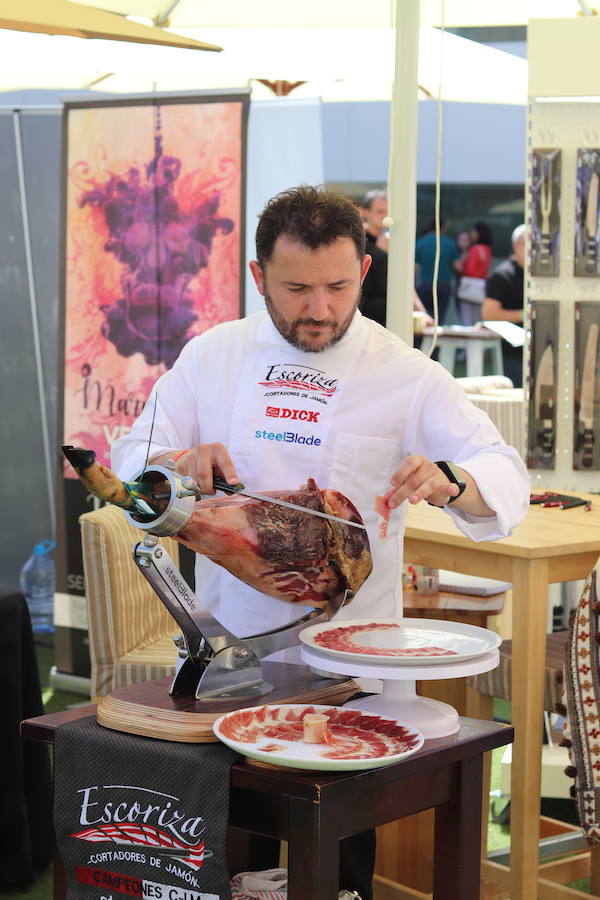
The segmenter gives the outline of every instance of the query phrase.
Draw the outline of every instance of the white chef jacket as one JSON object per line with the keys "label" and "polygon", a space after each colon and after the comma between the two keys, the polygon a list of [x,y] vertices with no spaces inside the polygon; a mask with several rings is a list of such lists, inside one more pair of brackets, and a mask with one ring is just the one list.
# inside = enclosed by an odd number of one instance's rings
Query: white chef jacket
{"label": "white chef jacket", "polygon": [[[387,537],[381,540],[374,498],[389,490],[391,476],[405,456],[418,453],[432,460],[451,460],[470,473],[495,517],[477,518],[450,506],[444,507],[462,532],[477,542],[506,537],[527,513],[529,498],[529,478],[517,450],[507,446],[485,413],[472,405],[451,374],[358,311],[340,343],[320,353],[297,350],[278,333],[267,312],[219,325],[189,341],[174,366],[157,381],[153,393],[130,433],[112,444],[112,466],[125,481],[139,473],[147,457],[150,426],[158,393],[149,459],[167,451],[218,441],[228,449],[240,479],[250,491],[297,489],[313,476],[320,488],[338,489],[356,505],[368,530],[374,569],[349,605],[338,614],[339,618],[386,617],[401,609],[403,537],[407,509],[406,502],[391,512]],[[196,556],[196,595],[227,628],[242,637],[286,624],[306,610],[258,592],[203,556]]]}

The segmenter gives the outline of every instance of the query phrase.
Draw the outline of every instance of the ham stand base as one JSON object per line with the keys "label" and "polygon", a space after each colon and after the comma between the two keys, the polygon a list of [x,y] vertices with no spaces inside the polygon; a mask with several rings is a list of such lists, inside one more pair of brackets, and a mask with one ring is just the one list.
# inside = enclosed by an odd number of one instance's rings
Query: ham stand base
{"label": "ham stand base", "polygon": [[303,645],[301,649],[302,660],[313,670],[361,678],[381,679],[383,683],[382,693],[351,701],[344,705],[389,717],[419,730],[427,740],[455,734],[459,729],[459,717],[457,711],[447,703],[419,696],[416,692],[416,681],[461,678],[490,671],[499,665],[499,650],[493,649],[473,658],[450,663],[411,665],[385,665],[334,658]]}

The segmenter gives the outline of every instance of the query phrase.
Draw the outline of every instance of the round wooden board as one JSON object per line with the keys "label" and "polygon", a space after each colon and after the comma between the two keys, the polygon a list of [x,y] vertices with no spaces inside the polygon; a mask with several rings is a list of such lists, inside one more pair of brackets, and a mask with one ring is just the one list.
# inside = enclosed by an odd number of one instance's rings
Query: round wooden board
{"label": "round wooden board", "polygon": [[361,688],[350,678],[329,679],[315,674],[303,666],[265,661],[263,668],[265,681],[274,685],[274,689],[261,697],[250,697],[244,700],[223,699],[197,700],[194,696],[174,697],[168,693],[172,678],[166,678],[117,690],[98,701],[97,720],[100,725],[115,730],[158,739],[180,742],[217,742],[211,726],[221,714],[237,709],[265,704],[306,703],[342,705]]}

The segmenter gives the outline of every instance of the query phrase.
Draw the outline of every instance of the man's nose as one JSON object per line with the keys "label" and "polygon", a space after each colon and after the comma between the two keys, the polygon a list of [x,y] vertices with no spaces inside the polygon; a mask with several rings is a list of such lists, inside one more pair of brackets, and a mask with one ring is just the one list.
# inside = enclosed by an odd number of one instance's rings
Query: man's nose
{"label": "man's nose", "polygon": [[328,299],[326,291],[313,290],[307,299],[307,315],[317,321],[322,321],[328,317],[329,310]]}

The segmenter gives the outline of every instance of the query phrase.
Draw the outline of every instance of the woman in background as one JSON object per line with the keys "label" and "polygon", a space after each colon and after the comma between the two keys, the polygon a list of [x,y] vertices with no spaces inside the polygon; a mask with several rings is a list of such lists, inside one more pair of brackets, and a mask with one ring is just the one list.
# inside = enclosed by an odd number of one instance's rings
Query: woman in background
{"label": "woman in background", "polygon": [[482,222],[476,222],[469,235],[470,241],[468,249],[462,258],[454,263],[455,270],[460,276],[457,292],[458,307],[461,323],[466,326],[472,326],[481,320],[481,312],[486,290],[486,281],[492,261],[492,254],[491,250],[492,238],[491,231],[488,225]]}

